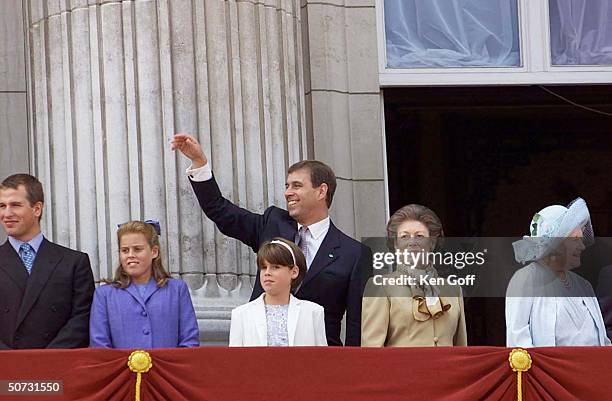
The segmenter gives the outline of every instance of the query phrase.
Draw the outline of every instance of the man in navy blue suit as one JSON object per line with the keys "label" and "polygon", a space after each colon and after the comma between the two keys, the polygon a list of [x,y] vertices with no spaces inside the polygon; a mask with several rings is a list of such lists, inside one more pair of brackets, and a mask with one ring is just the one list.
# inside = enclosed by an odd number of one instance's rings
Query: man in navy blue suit
{"label": "man in navy blue suit", "polygon": [[[336,179],[332,170],[322,162],[306,160],[292,165],[288,171],[285,194],[287,210],[271,206],[261,214],[254,213],[239,207],[222,196],[202,148],[194,137],[184,134],[176,134],[172,142],[172,149],[180,151],[193,162],[187,173],[202,210],[216,225],[222,233],[239,240],[257,252],[262,243],[275,237],[282,237],[297,243],[304,252],[307,262],[308,272],[295,295],[299,298],[318,303],[324,307],[327,340],[329,345],[342,345],[340,337],[341,321],[346,311],[346,345],[360,346],[361,303],[363,286],[361,270],[371,263],[371,253],[368,248],[341,232],[330,220],[329,212],[336,186]],[[251,300],[259,296],[263,291],[260,284],[258,271]]]}
{"label": "man in navy blue suit", "polygon": [[27,174],[14,174],[0,183],[0,222],[8,236],[8,240],[0,246],[0,349],[57,348],[80,348],[89,346],[89,319],[94,287],[94,279],[87,254],[66,248],[47,240],[41,232],[40,221],[43,212],[44,196],[42,185],[35,177]]}

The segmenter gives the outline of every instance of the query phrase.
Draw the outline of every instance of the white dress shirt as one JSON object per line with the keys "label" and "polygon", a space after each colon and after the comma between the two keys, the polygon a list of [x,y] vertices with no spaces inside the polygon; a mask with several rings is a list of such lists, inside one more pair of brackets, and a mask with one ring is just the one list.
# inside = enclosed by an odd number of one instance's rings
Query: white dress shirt
{"label": "white dress shirt", "polygon": [[192,164],[186,169],[186,173],[192,181],[197,182],[201,182],[210,180],[213,177],[211,168],[209,162],[203,166],[198,168],[192,168]]}
{"label": "white dress shirt", "polygon": [[[309,268],[321,245],[329,229],[330,225],[330,220],[329,215],[322,220],[308,226],[308,230],[305,235],[308,237],[306,243],[307,251],[306,260],[307,264],[307,268]],[[298,222],[298,232],[303,225]]]}
{"label": "white dress shirt", "polygon": [[[43,241],[44,237],[42,233],[38,233],[37,235],[33,237],[30,241],[26,242],[32,247],[34,254],[34,262],[40,247]],[[11,245],[15,250],[17,254],[21,256],[20,252],[20,248],[22,244],[26,243],[10,236],[8,236],[8,240]]]}

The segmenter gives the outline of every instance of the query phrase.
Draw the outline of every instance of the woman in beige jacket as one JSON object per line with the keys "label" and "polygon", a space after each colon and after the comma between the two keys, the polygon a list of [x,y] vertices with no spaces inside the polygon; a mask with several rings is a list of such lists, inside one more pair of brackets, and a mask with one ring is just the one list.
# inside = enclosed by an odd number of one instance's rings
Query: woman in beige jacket
{"label": "woman in beige jacket", "polygon": [[[362,304],[362,325],[361,346],[440,346],[467,345],[467,340],[463,300],[460,287],[444,287],[443,297],[438,287],[420,284],[419,276],[437,277],[437,272],[433,266],[413,260],[412,264],[398,263],[394,272],[381,277],[387,279],[399,279],[414,276],[416,284],[396,285],[389,285],[390,280],[385,280],[383,286],[381,278],[368,280]],[[390,247],[402,251],[407,250],[412,254],[434,251],[441,241],[444,235],[440,219],[433,211],[421,205],[412,204],[403,207],[393,214],[387,225],[387,234]]]}

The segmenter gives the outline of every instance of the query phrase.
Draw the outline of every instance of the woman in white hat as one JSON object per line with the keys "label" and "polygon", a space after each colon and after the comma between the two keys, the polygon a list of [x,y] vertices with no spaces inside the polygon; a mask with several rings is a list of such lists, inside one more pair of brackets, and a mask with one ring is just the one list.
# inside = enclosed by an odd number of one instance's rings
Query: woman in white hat
{"label": "woman in white hat", "polygon": [[509,284],[506,295],[506,313],[507,347],[562,346],[590,346],[609,345],[610,341],[607,336],[600,308],[590,283],[570,270],[580,266],[580,256],[585,247],[593,242],[594,238],[588,209],[584,200],[579,198],[566,207],[555,205],[544,208],[534,216],[530,225],[530,235],[513,244],[516,260],[520,263],[531,263],[517,271],[513,276]]}

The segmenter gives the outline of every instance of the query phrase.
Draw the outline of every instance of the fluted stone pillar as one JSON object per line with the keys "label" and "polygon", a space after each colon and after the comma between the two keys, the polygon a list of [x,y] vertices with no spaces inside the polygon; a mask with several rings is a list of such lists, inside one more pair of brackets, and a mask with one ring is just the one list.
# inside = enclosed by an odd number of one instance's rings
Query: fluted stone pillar
{"label": "fluted stone pillar", "polygon": [[31,95],[30,112],[34,170],[47,190],[47,208],[44,217],[45,233],[54,241],[89,253],[96,278],[110,277],[117,263],[116,225],[132,219],[160,219],[165,267],[190,284],[204,343],[226,342],[231,307],[247,301],[255,272],[254,254],[242,244],[219,233],[202,214],[184,172],[189,162],[170,150],[169,139],[176,131],[196,134],[205,149],[223,193],[238,205],[260,212],[269,204],[282,204],[286,166],[306,156],[309,143],[305,129],[300,0],[223,1],[219,0],[23,0],[27,27],[28,88]]}
{"label": "fluted stone pillar", "polygon": [[[26,85],[24,62],[24,33],[21,0],[6,0],[0,3],[0,181],[13,173],[29,172]],[[0,225],[0,244],[7,240],[4,230]]]}

